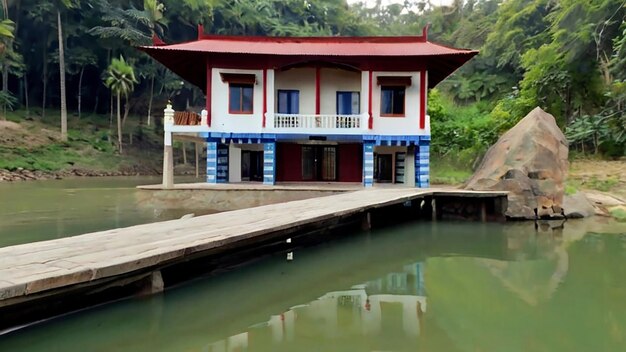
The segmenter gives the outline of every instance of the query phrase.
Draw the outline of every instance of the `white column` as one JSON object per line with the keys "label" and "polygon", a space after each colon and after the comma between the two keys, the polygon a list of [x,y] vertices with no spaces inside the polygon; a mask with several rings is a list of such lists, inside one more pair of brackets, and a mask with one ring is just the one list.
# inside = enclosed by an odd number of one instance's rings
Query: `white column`
{"label": "white column", "polygon": [[171,104],[167,104],[166,109],[164,109],[164,153],[163,166],[162,183],[164,188],[173,188],[174,184],[173,175],[173,160],[172,137],[171,127],[173,126],[174,122],[174,111]]}
{"label": "white column", "polygon": [[361,81],[360,104],[360,113],[362,117],[361,120],[361,127],[363,130],[367,130],[367,126],[369,115],[368,111],[369,109],[369,71],[361,71]]}
{"label": "white column", "polygon": [[274,123],[275,103],[276,105],[275,98],[275,69],[267,69],[267,76],[266,97],[267,101],[266,104],[267,111],[266,116],[266,128],[274,128]]}

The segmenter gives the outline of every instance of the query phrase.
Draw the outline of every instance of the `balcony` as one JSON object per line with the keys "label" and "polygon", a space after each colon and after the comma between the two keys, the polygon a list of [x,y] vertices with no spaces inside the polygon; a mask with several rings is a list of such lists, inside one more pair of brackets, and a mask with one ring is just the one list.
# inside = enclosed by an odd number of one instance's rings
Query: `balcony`
{"label": "balcony", "polygon": [[333,134],[360,134],[367,126],[368,114],[352,115],[324,114],[273,114],[267,113],[267,122],[266,128],[270,129],[274,132],[290,133]]}

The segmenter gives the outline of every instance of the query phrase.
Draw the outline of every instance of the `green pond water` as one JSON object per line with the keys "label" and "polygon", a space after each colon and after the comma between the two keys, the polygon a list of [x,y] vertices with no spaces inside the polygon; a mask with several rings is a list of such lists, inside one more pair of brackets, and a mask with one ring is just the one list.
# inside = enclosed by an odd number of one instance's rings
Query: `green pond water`
{"label": "green pond water", "polygon": [[[159,295],[123,300],[53,319],[0,335],[0,351],[370,351],[626,351],[626,225],[602,219],[556,222],[535,227],[532,222],[500,224],[429,222],[407,224],[363,233],[347,233],[332,241],[306,248],[295,248],[292,261],[286,261],[286,253],[276,253],[254,262],[172,288]],[[153,221],[149,213],[133,213],[131,204],[122,205],[119,217],[112,216],[111,202],[100,203],[96,199],[88,208],[109,207],[100,218],[92,214],[91,221],[110,227],[140,222],[139,217]],[[108,192],[93,192],[92,197],[100,198],[105,194],[115,194],[124,202],[132,202],[130,180],[106,180]],[[53,224],[65,222],[57,217],[47,225],[41,219],[30,229],[58,236],[63,233]],[[32,196],[30,206],[34,209],[45,208],[44,201]],[[90,221],[86,219],[84,224],[60,226],[74,230],[89,228]],[[3,221],[15,217],[1,214],[2,236],[7,235]],[[21,211],[27,212],[30,205],[24,200]],[[25,219],[23,227],[11,225],[21,231],[29,224]],[[116,182],[126,191],[117,193]],[[32,234],[34,241],[45,237]],[[11,209],[2,204],[2,212]]]}
{"label": "green pond water", "polygon": [[[109,178],[72,178],[60,180],[5,183],[0,183],[0,247],[70,236],[114,228],[130,226],[145,223],[175,219],[185,214],[185,210],[181,209],[160,210],[151,208],[148,204],[137,204],[135,197],[136,185],[157,184],[161,182],[160,177],[111,177]],[[195,183],[194,178],[177,178],[177,182],[191,181]]]}

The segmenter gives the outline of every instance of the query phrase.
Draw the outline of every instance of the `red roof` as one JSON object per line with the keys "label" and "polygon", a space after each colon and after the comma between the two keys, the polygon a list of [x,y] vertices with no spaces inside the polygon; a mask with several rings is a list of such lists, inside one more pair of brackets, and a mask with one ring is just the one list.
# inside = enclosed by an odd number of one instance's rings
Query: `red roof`
{"label": "red roof", "polygon": [[206,35],[195,41],[164,46],[147,47],[153,49],[187,51],[210,53],[220,53],[300,56],[304,55],[323,56],[427,56],[478,53],[476,51],[452,48],[426,41],[423,36],[383,37],[248,37],[226,36],[210,36]]}
{"label": "red roof", "polygon": [[429,42],[425,34],[421,36],[376,37],[261,37],[237,36],[200,35],[198,40],[179,44],[148,46],[140,48],[188,81],[204,89],[206,78],[206,59],[210,60],[214,67],[235,68],[284,68],[306,62],[325,62],[349,66],[361,70],[402,71],[412,71],[424,69],[429,70],[429,87],[433,87],[478,53],[478,51],[453,48]]}

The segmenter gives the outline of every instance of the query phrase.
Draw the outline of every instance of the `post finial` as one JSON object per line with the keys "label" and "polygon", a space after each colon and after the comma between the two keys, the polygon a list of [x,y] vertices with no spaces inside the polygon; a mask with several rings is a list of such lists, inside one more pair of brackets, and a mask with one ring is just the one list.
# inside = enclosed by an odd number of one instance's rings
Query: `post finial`
{"label": "post finial", "polygon": [[164,125],[173,125],[174,123],[174,114],[175,112],[172,107],[171,101],[168,100],[166,107],[164,110]]}

